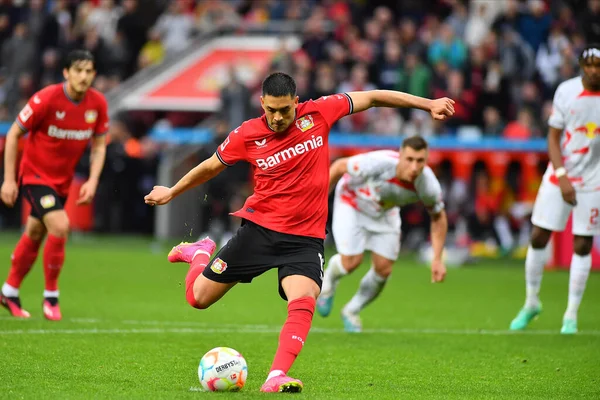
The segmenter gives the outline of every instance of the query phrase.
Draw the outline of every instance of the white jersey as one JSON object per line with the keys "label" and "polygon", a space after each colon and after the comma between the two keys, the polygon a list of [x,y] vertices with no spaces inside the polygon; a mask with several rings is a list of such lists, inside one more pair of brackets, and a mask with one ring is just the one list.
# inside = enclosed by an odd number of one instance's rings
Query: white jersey
{"label": "white jersey", "polygon": [[344,202],[359,211],[374,218],[378,218],[389,212],[399,213],[398,207],[413,203],[422,202],[431,213],[437,214],[444,209],[441,186],[432,170],[427,165],[413,184],[401,181],[396,176],[396,169],[399,159],[399,152],[388,150],[380,150],[349,157],[347,167],[348,172],[342,177],[336,188],[336,194]]}
{"label": "white jersey", "polygon": [[[561,148],[563,159],[563,163],[569,178],[577,191],[595,191],[600,190],[600,93],[588,91],[584,89],[581,76],[567,80],[559,85],[554,96],[553,105],[553,110],[548,122],[551,127],[563,130],[561,141]],[[558,181],[554,174],[554,169],[551,162],[544,176],[544,180],[557,185]]]}

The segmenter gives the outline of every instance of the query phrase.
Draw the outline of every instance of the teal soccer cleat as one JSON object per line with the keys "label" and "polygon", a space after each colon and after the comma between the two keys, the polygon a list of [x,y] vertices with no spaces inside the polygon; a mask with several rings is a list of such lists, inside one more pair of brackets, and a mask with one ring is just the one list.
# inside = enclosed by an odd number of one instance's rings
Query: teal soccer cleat
{"label": "teal soccer cleat", "polygon": [[344,331],[351,333],[358,333],[362,332],[362,322],[360,317],[358,314],[354,314],[346,311],[344,307],[341,314],[344,326]]}
{"label": "teal soccer cleat", "polygon": [[523,307],[518,314],[512,321],[510,325],[510,330],[524,330],[534,318],[535,318],[541,313],[542,309],[541,304],[536,308],[530,309]]}
{"label": "teal soccer cleat", "polygon": [[577,321],[572,319],[565,319],[564,318],[562,327],[560,333],[562,334],[569,335],[576,334],[578,331],[577,325]]}
{"label": "teal soccer cleat", "polygon": [[322,294],[318,297],[316,307],[319,314],[323,317],[327,317],[331,312],[333,304],[334,297],[332,296],[325,296]]}

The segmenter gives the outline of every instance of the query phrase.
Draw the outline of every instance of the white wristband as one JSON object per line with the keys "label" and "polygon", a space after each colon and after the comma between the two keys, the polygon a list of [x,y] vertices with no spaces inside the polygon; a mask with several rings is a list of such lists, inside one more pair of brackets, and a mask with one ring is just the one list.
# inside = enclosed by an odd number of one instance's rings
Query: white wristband
{"label": "white wristband", "polygon": [[559,178],[566,175],[567,173],[566,169],[564,167],[560,167],[555,170],[554,174],[556,178]]}

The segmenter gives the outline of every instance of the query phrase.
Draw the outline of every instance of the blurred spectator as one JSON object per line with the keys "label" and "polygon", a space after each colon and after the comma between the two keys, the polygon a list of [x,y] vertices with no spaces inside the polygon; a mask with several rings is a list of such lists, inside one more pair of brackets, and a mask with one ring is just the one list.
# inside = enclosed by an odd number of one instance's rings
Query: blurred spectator
{"label": "blurred spectator", "polygon": [[587,43],[600,43],[600,0],[587,0],[587,9],[582,7],[578,18],[579,22],[578,25],[582,27]]}
{"label": "blurred spectator", "polygon": [[234,128],[239,126],[246,120],[250,118],[251,108],[250,100],[251,96],[250,92],[241,80],[236,69],[233,65],[230,65],[228,80],[227,82],[221,91],[221,119],[228,122]]}
{"label": "blurred spectator", "polygon": [[518,111],[516,120],[510,122],[506,127],[504,133],[504,138],[514,140],[526,140],[540,135],[539,128],[536,127],[534,118],[531,111],[528,109],[522,109]]}
{"label": "blurred spectator", "polygon": [[[368,81],[368,71],[366,65],[362,64],[356,64],[352,69],[348,80],[342,82],[337,92],[367,91],[376,89],[372,83]],[[342,119],[340,123],[343,129],[349,132],[363,132],[367,130],[370,116],[372,114],[372,110],[367,110],[367,111],[350,115]]]}
{"label": "blurred spectator", "polygon": [[483,120],[484,122],[483,127],[483,131],[484,135],[488,136],[499,137],[503,134],[505,126],[500,113],[498,109],[488,106],[483,111]]}
{"label": "blurred spectator", "polygon": [[140,52],[139,59],[139,68],[142,69],[152,65],[160,64],[164,60],[166,51],[162,41],[161,40],[160,32],[156,29],[151,29],[148,33],[148,40],[142,48]]}
{"label": "blurred spectator", "polygon": [[191,15],[187,14],[183,7],[183,3],[179,0],[171,2],[167,11],[160,16],[153,29],[159,34],[166,51],[167,56],[172,55],[186,48],[190,42],[194,28],[194,21]]}
{"label": "blurred spectator", "polygon": [[397,136],[404,133],[402,130],[403,124],[402,118],[397,110],[392,108],[377,108],[374,113],[371,124],[368,129],[369,132],[386,136]]}
{"label": "blurred spectator", "polygon": [[440,33],[433,41],[429,47],[428,51],[429,61],[434,64],[440,61],[444,61],[448,63],[451,68],[462,69],[467,58],[467,49],[461,38],[456,36],[451,25],[443,24],[440,29]]}

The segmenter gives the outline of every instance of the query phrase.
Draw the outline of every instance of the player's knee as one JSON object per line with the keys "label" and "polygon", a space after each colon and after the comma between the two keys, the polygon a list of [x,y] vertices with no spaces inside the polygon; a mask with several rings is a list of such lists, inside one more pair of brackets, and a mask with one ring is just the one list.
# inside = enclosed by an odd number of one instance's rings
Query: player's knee
{"label": "player's knee", "polygon": [[25,229],[25,233],[32,241],[38,242],[42,240],[45,236],[46,230],[44,226],[40,221],[36,220],[34,221],[28,221]]}
{"label": "player's knee", "polygon": [[346,271],[351,272],[357,268],[362,262],[363,256],[361,253],[360,255],[356,255],[348,256],[342,255],[341,258],[341,262],[343,267]]}
{"label": "player's knee", "polygon": [[531,246],[536,249],[541,249],[545,248],[550,238],[552,232],[548,230],[535,226],[534,226],[532,230],[531,237]]}
{"label": "player's knee", "polygon": [[580,256],[585,256],[591,253],[593,245],[593,237],[576,236],[574,240],[574,253]]}
{"label": "player's knee", "polygon": [[392,273],[393,263],[380,263],[374,265],[375,272],[380,276],[387,279],[391,274]]}

